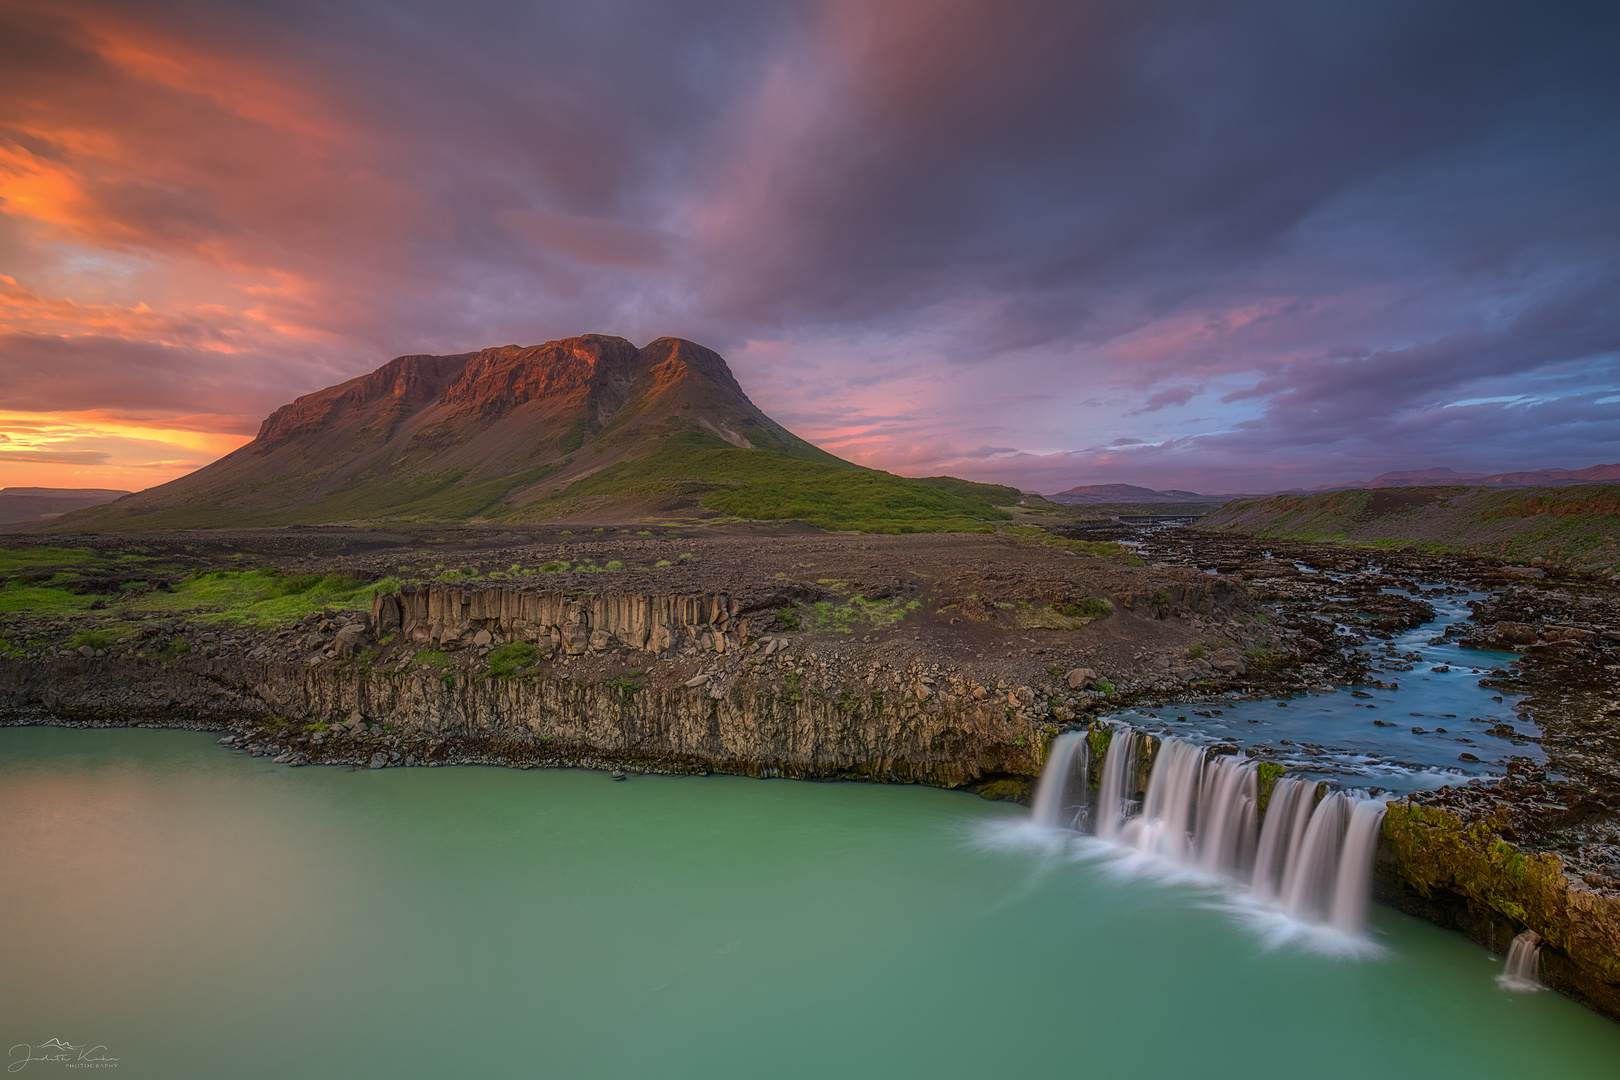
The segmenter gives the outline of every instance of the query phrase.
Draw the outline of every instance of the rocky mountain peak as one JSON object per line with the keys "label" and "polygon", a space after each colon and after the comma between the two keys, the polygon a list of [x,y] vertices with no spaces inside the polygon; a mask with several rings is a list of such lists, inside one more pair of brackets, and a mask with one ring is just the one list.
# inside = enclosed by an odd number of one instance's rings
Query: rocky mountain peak
{"label": "rocky mountain peak", "polygon": [[635,378],[640,352],[633,344],[622,338],[602,335],[585,335],[529,347],[507,346],[485,349],[473,355],[460,377],[444,391],[443,402],[456,415],[473,415],[487,420],[503,416],[520,406],[539,399],[557,399],[591,395],[592,391],[622,400],[622,393]]}

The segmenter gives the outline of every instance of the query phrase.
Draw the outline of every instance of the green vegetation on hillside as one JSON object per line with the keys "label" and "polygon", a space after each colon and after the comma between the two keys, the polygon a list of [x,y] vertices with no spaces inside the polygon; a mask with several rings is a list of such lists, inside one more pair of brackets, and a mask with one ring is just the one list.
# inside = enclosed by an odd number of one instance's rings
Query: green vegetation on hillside
{"label": "green vegetation on hillside", "polygon": [[1198,524],[1199,529],[1245,533],[1262,537],[1447,553],[1463,553],[1517,560],[1541,556],[1572,566],[1596,568],[1620,566],[1620,485],[1580,485],[1560,488],[1498,489],[1453,486],[1357,489],[1317,494],[1234,500]]}
{"label": "green vegetation on hillside", "polygon": [[799,519],[828,530],[888,533],[990,530],[990,522],[1010,517],[981,498],[964,498],[933,484],[836,461],[816,461],[774,450],[746,450],[700,432],[682,431],[664,438],[655,453],[613,465],[576,482],[555,496],[523,507],[506,517],[514,521],[542,520],[565,513],[583,513],[596,503],[623,500],[658,500],[681,494],[696,499],[702,506],[734,518],[768,521]]}
{"label": "green vegetation on hillside", "polygon": [[1017,506],[1023,497],[1018,488],[1002,485],[983,484],[948,476],[918,477],[916,482],[932,486],[970,502],[978,503],[988,507]]}

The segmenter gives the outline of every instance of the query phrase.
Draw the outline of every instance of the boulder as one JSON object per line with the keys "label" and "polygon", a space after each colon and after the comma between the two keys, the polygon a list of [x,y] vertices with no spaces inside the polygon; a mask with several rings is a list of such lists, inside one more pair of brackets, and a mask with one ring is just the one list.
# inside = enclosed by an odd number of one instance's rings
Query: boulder
{"label": "boulder", "polygon": [[1066,673],[1065,680],[1070,690],[1081,690],[1094,689],[1098,686],[1099,678],[1095,670],[1088,668],[1075,668]]}
{"label": "boulder", "polygon": [[350,624],[341,629],[334,640],[333,647],[336,656],[343,658],[351,657],[363,646],[366,635],[364,626],[357,624]]}
{"label": "boulder", "polygon": [[1534,625],[1522,623],[1498,622],[1494,628],[1493,636],[1496,640],[1515,645],[1527,645],[1534,644],[1540,636],[1537,629]]}

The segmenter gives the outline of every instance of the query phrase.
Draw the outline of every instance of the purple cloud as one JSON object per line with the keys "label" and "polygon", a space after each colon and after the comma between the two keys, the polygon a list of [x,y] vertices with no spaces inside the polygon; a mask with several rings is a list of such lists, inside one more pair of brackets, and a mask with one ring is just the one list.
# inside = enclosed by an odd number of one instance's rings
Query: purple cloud
{"label": "purple cloud", "polygon": [[1610,189],[1620,166],[1620,70],[1609,53],[1620,15],[1605,6],[1370,2],[1197,4],[1116,0],[807,0],[770,4],[477,5],[68,0],[0,12],[0,378],[13,411],[104,411],[236,431],[290,398],[412,352],[451,352],[591,332],[691,336],[726,353],[753,399],[790,426],[853,460],[910,473],[948,472],[1050,491],[1095,481],[1227,490],[1323,483],[1432,464],[1479,472],[1614,459],[1620,215]]}

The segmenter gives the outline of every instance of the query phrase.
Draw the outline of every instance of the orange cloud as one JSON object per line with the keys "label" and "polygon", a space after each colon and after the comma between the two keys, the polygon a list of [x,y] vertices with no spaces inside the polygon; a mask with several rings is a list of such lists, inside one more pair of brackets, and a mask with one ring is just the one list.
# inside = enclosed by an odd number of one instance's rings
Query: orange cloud
{"label": "orange cloud", "polygon": [[249,436],[119,420],[96,414],[49,414],[0,412],[0,486],[89,487],[140,490],[187,474],[248,442]]}

